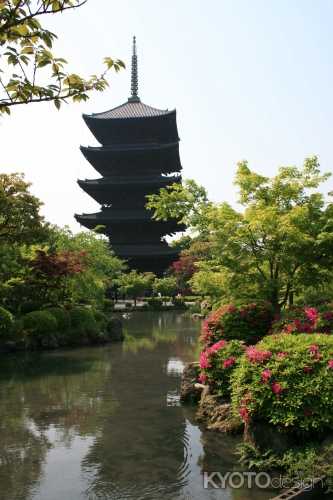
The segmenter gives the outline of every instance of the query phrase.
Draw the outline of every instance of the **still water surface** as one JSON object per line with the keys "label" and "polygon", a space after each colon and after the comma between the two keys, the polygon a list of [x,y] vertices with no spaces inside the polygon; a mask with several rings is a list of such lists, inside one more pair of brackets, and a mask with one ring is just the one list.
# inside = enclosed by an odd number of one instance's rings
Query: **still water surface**
{"label": "still water surface", "polygon": [[133,313],[129,320],[125,320],[126,340],[123,344],[115,344],[103,347],[14,356],[0,360],[0,500],[263,500],[275,496],[270,492],[237,489],[215,490],[203,490],[202,471],[225,471],[237,470],[235,455],[236,438],[200,431],[193,417],[193,409],[180,406],[179,401],[180,378],[184,363],[195,360],[200,324],[180,313]]}

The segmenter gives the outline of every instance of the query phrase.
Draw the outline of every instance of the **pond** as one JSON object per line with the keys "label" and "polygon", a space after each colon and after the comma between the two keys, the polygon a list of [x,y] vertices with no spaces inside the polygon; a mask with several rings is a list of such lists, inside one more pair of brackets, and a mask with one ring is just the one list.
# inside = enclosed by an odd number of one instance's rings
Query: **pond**
{"label": "pond", "polygon": [[181,406],[179,400],[180,379],[184,364],[196,358],[198,349],[197,342],[200,324],[180,313],[149,313],[137,312],[124,322],[126,335],[125,343],[92,348],[2,357],[0,371],[0,500],[193,500],[262,500],[275,496],[270,492],[260,490],[203,488],[203,471],[223,473],[237,469],[235,450],[238,438],[201,431],[195,422],[193,409]]}

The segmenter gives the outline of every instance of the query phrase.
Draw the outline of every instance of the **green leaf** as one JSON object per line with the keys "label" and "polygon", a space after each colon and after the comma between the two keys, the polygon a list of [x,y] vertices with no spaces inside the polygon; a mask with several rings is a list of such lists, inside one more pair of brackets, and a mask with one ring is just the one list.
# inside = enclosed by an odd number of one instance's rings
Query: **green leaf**
{"label": "green leaf", "polygon": [[34,52],[34,48],[31,46],[27,46],[25,47],[21,50],[21,54],[33,54]]}

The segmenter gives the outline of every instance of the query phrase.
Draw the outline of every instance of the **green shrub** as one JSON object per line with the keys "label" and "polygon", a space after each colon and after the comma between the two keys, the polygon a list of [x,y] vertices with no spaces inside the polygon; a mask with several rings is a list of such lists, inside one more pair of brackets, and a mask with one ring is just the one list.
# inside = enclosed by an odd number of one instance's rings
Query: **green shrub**
{"label": "green shrub", "polygon": [[158,310],[162,309],[163,305],[163,299],[160,297],[150,297],[146,299],[150,307],[154,310]]}
{"label": "green shrub", "polygon": [[170,297],[177,293],[177,281],[176,277],[171,276],[168,276],[160,278],[155,278],[152,287],[154,294],[158,295],[159,294]]}
{"label": "green shrub", "polygon": [[9,311],[2,307],[0,307],[0,337],[5,337],[10,334],[11,329],[13,324],[13,317],[11,313]]}
{"label": "green shrub", "polygon": [[14,320],[11,330],[11,337],[12,335],[14,341],[20,341],[24,340],[24,336],[25,332],[24,327],[24,322],[22,318],[20,318]]}
{"label": "green shrub", "polygon": [[95,320],[97,323],[100,331],[104,332],[105,330],[106,332],[106,328],[109,318],[104,313],[98,310],[94,310],[93,313]]}
{"label": "green shrub", "polygon": [[54,308],[49,308],[45,310],[48,312],[56,319],[57,323],[57,328],[59,332],[59,333],[68,331],[69,330],[71,325],[70,316],[69,312],[65,309],[63,309],[59,307],[52,307]]}
{"label": "green shrub", "polygon": [[43,311],[34,311],[26,314],[23,318],[23,326],[28,335],[27,340],[29,347],[56,347],[57,343],[56,336],[57,326],[57,321],[53,315],[44,309]]}
{"label": "green shrub", "polygon": [[270,304],[266,303],[253,303],[238,306],[230,304],[223,306],[212,312],[203,323],[201,338],[202,343],[208,347],[221,339],[229,340],[234,339],[243,341],[247,344],[254,344],[267,335],[271,327],[272,319],[272,308]]}
{"label": "green shrub", "polygon": [[83,307],[76,307],[70,310],[71,329],[70,330],[72,339],[75,343],[79,343],[83,342],[87,339],[93,340],[99,333],[99,329],[93,313],[90,309]]}
{"label": "green shrub", "polygon": [[112,311],[114,307],[114,303],[115,301],[113,299],[105,298],[102,303],[103,307],[103,309],[107,312],[108,312]]}
{"label": "green shrub", "polygon": [[197,302],[202,300],[202,297],[198,295],[185,295],[187,296],[183,296],[183,297],[186,303],[187,302]]}
{"label": "green shrub", "polygon": [[41,301],[37,301],[27,300],[22,303],[19,308],[21,314],[25,314],[39,310],[41,310],[43,306],[43,304]]}
{"label": "green shrub", "polygon": [[[274,472],[279,471],[280,475],[289,478],[290,486],[299,484],[302,481],[308,484],[310,478],[316,478],[325,477],[325,482],[330,492],[332,492],[333,482],[333,472],[332,457],[333,447],[328,440],[327,444],[317,441],[307,441],[291,448],[286,451],[279,452],[268,449],[264,450],[256,446],[252,443],[246,441],[237,446],[237,454],[243,469],[249,469],[266,472],[270,471]],[[320,497],[324,499],[326,495]]]}
{"label": "green shrub", "polygon": [[259,420],[291,431],[319,431],[333,427],[333,337],[322,334],[311,334],[307,335],[276,335],[268,336],[257,345],[248,347],[232,377],[232,399],[234,412],[239,413],[244,421]]}
{"label": "green shrub", "polygon": [[198,302],[191,304],[188,308],[188,309],[191,314],[201,314],[201,304]]}
{"label": "green shrub", "polygon": [[231,391],[230,384],[230,378],[233,372],[238,365],[240,359],[244,352],[245,347],[240,341],[232,340],[228,342],[224,340],[221,340],[201,352],[200,357],[200,370],[199,381],[210,386],[212,392],[216,393],[220,396],[229,398]]}

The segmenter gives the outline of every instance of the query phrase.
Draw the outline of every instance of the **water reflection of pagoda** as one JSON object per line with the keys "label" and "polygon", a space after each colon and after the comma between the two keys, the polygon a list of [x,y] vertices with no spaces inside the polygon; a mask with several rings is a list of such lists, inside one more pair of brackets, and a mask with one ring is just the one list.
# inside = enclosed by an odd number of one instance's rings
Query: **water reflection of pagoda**
{"label": "water reflection of pagoda", "polygon": [[133,45],[131,86],[131,96],[126,103],[108,111],[90,115],[83,115],[85,122],[101,146],[97,147],[81,147],[82,154],[103,177],[95,180],[78,180],[80,187],[102,205],[100,213],[75,215],[78,222],[91,230],[98,226],[103,226],[104,232],[109,238],[116,255],[129,261],[130,267],[143,271],[153,271],[160,275],[177,257],[177,252],[166,243],[162,238],[184,229],[175,221],[153,221],[151,212],[145,209],[146,194],[157,193],[162,187],[181,182],[181,166],[179,154],[179,140],[176,119],[176,110],[169,111],[157,109],[142,103],[138,95],[138,80],[136,43],[134,36]]}

